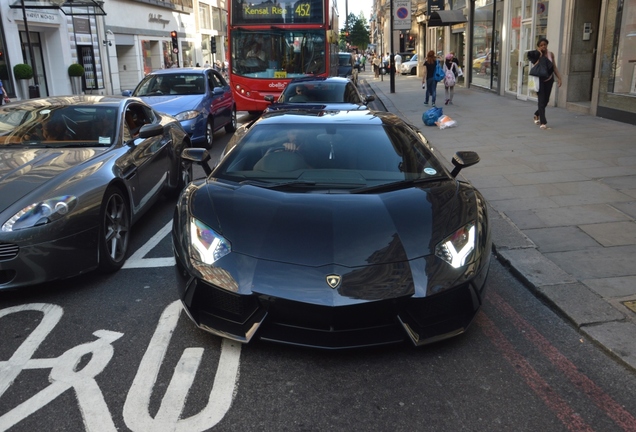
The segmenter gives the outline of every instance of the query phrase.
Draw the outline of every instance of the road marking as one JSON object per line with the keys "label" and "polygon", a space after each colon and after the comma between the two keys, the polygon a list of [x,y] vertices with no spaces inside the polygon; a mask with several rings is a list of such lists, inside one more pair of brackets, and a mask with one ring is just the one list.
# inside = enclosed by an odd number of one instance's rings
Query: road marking
{"label": "road marking", "polygon": [[176,265],[174,257],[150,258],[144,258],[156,245],[171,232],[172,225],[172,221],[170,221],[158,232],[151,238],[128,259],[124,264],[122,268],[128,269],[133,268],[145,268],[168,267]]}
{"label": "road marking", "polygon": [[226,339],[222,340],[220,359],[207,406],[199,413],[183,420],[180,416],[186,403],[186,398],[199,366],[204,352],[203,348],[189,348],[185,349],[176,367],[157,413],[154,418],[150,415],[149,408],[151,396],[164,358],[182,310],[181,301],[176,301],[166,307],[160,318],[158,325],[141,362],[125,402],[123,413],[125,423],[132,431],[184,431],[195,432],[209,430],[222,419],[230,407],[237,383],[240,359],[240,344]]}
{"label": "road marking", "polygon": [[[41,311],[44,316],[36,328],[13,354],[8,361],[0,362],[0,397],[9,388],[23,369],[51,369],[49,380],[51,384],[0,417],[0,430],[6,430],[45,406],[70,388],[74,388],[85,427],[89,431],[117,431],[102,393],[94,378],[101,373],[110,361],[114,352],[112,344],[124,334],[105,330],[99,330],[92,333],[99,339],[69,349],[57,358],[31,359],[32,355],[60,320],[63,314],[62,308],[56,305],[36,303],[17,306],[0,310],[0,318],[15,313],[26,311]],[[88,362],[79,370],[75,370],[80,362],[87,354],[91,354]]]}

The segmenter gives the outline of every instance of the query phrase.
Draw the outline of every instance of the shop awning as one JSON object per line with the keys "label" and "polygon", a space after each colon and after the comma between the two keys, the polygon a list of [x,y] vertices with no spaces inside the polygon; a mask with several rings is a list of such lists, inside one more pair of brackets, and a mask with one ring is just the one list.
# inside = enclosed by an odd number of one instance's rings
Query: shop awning
{"label": "shop awning", "polygon": [[428,27],[443,26],[448,26],[467,22],[466,18],[463,14],[461,10],[442,10],[438,11],[431,12],[428,22]]}
{"label": "shop awning", "polygon": [[38,9],[61,10],[64,14],[69,16],[82,15],[106,15],[103,6],[104,2],[97,0],[15,0],[9,7],[13,9],[22,9],[22,8],[31,10]]}

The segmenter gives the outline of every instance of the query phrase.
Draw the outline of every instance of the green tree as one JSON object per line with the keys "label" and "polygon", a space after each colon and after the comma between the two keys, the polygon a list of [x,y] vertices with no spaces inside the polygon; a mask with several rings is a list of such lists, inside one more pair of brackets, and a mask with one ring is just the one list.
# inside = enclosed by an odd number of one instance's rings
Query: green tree
{"label": "green tree", "polygon": [[359,51],[365,51],[368,45],[370,38],[370,33],[365,16],[361,11],[360,16],[356,16],[352,13],[350,13],[344,28],[340,32],[339,45],[341,51],[350,51],[352,47],[357,47]]}

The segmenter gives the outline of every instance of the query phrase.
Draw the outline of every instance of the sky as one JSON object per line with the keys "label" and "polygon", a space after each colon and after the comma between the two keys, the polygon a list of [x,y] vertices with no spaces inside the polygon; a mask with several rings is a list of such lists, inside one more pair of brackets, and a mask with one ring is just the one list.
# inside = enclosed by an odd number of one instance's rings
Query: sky
{"label": "sky", "polygon": [[337,0],[337,4],[339,16],[339,22],[340,28],[344,27],[346,19],[347,1],[348,3],[348,10],[349,14],[353,13],[354,15],[358,16],[362,10],[364,16],[368,22],[373,4],[373,0]]}

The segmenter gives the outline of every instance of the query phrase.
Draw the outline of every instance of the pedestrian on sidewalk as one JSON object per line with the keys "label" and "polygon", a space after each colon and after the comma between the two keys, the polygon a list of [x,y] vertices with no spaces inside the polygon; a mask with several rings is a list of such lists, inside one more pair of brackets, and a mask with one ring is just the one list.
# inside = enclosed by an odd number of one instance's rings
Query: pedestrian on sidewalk
{"label": "pedestrian on sidewalk", "polygon": [[425,71],[422,82],[426,87],[426,93],[424,105],[428,105],[429,95],[432,99],[432,106],[435,107],[436,99],[436,88],[437,82],[434,77],[437,61],[434,50],[430,50],[427,54],[426,59],[423,65],[425,67]]}
{"label": "pedestrian on sidewalk", "polygon": [[378,55],[375,55],[372,62],[373,66],[374,73],[375,79],[378,79],[379,77],[379,72],[381,61]]}
{"label": "pedestrian on sidewalk", "polygon": [[[534,64],[542,61],[546,62],[549,75],[546,79],[542,78],[539,80],[538,103],[538,108],[534,114],[534,120],[535,124],[540,124],[540,129],[547,129],[547,120],[545,114],[545,110],[549,102],[554,81],[556,75],[558,87],[561,87],[562,82],[561,77],[555,62],[554,54],[548,50],[549,41],[545,38],[540,38],[537,43],[538,51],[538,59]],[[529,53],[528,57],[532,57]]]}
{"label": "pedestrian on sidewalk", "polygon": [[453,102],[454,86],[455,86],[458,74],[458,69],[457,64],[453,62],[453,55],[454,54],[450,53],[446,55],[443,69],[445,74],[444,82],[445,90],[445,105],[451,104],[452,106]]}

